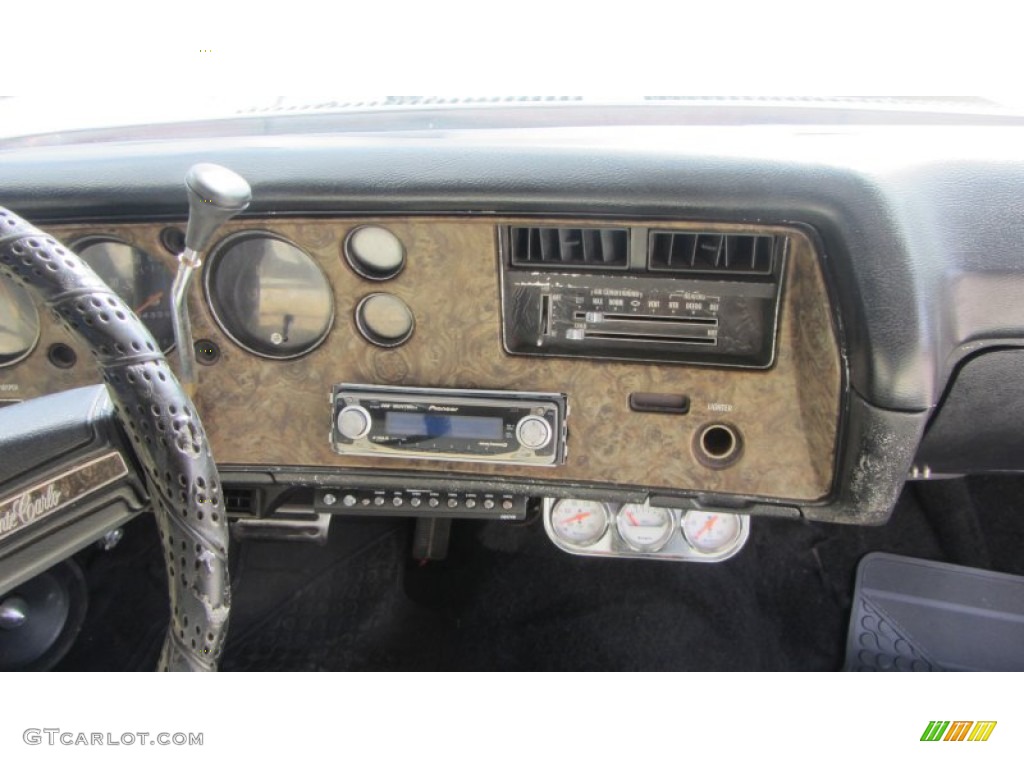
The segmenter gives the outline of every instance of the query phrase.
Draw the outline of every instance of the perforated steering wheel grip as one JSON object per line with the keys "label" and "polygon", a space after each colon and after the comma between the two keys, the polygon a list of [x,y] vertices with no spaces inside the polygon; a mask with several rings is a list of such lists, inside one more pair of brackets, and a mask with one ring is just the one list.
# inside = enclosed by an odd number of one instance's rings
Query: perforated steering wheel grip
{"label": "perforated steering wheel grip", "polygon": [[118,418],[133,446],[138,463],[142,467],[160,532],[165,557],[172,616],[158,667],[163,670],[215,671],[225,640],[230,604],[230,586],[227,561],[229,536],[219,476],[199,416],[150,333],[127,305],[71,250],[8,210],[0,207],[0,272],[29,288],[48,308],[58,322],[87,345],[107,385]]}

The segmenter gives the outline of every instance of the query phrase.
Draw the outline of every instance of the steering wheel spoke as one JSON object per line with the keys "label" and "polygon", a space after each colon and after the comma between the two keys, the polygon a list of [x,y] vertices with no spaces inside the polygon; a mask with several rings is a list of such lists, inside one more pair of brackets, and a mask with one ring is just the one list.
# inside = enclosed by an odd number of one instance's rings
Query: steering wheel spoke
{"label": "steering wheel spoke", "polygon": [[114,528],[121,525],[148,505],[148,496],[115,417],[112,404],[104,386],[97,385],[45,396],[0,410],[0,454],[5,458],[0,467],[0,596],[39,573],[65,559]]}

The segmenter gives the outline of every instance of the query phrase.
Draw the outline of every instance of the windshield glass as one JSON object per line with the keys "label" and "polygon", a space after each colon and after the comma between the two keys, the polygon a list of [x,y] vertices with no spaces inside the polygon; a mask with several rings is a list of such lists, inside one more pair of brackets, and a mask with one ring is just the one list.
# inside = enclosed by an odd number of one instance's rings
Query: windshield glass
{"label": "windshield glass", "polygon": [[882,123],[905,122],[954,123],[979,120],[1019,121],[1024,111],[1010,100],[978,97],[746,97],[640,96],[615,98],[574,95],[522,96],[384,96],[349,98],[327,95],[310,97],[278,96],[258,98],[228,94],[179,100],[107,97],[91,95],[58,99],[33,97],[0,98],[0,143],[14,146],[281,133],[414,131],[477,128],[552,127],[601,123],[690,124],[797,123]]}

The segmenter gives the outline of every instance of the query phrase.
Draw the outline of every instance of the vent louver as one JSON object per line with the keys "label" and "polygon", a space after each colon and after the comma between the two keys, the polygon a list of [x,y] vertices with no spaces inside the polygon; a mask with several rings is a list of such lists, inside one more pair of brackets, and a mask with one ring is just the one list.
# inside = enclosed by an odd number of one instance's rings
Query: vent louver
{"label": "vent louver", "polygon": [[224,499],[225,509],[228,514],[237,515],[253,515],[257,513],[257,501],[255,492],[251,489],[247,488],[224,488]]}
{"label": "vent louver", "polygon": [[581,228],[513,226],[509,228],[509,239],[512,265],[531,268],[614,269],[625,270],[629,264],[629,234],[626,228]]}
{"label": "vent louver", "polygon": [[726,274],[767,275],[772,273],[776,237],[769,235],[735,234],[654,231],[650,234],[649,253],[649,270],[682,273],[719,273]]}

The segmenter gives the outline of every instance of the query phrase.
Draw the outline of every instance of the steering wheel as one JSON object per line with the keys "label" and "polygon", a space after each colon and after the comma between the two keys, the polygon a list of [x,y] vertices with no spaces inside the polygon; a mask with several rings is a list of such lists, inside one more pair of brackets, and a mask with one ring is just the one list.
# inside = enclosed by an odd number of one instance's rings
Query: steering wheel
{"label": "steering wheel", "polygon": [[[130,308],[73,251],[8,210],[0,207],[0,272],[28,288],[47,307],[58,322],[88,346],[103,377],[119,423],[127,436],[135,465],[141,467],[159,529],[167,569],[171,618],[158,669],[177,671],[214,671],[223,648],[230,609],[230,585],[228,569],[228,530],[220,480],[199,415],[148,330]],[[18,486],[31,486],[35,477],[18,477]]]}

